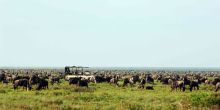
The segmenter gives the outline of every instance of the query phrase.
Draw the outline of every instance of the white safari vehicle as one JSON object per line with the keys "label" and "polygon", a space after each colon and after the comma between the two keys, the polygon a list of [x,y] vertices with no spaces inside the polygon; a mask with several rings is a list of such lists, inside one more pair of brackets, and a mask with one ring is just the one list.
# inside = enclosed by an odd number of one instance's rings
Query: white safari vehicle
{"label": "white safari vehicle", "polygon": [[91,79],[95,79],[96,78],[92,75],[87,76],[85,75],[66,75],[65,78],[65,80],[70,80],[72,78],[80,77],[84,79],[91,80]]}
{"label": "white safari vehicle", "polygon": [[91,79],[95,79],[96,78],[92,75],[91,75],[89,71],[84,72],[84,68],[88,68],[89,67],[84,67],[70,66],[66,66],[65,69],[65,80],[70,80],[72,78],[80,77],[84,79],[91,80]]}

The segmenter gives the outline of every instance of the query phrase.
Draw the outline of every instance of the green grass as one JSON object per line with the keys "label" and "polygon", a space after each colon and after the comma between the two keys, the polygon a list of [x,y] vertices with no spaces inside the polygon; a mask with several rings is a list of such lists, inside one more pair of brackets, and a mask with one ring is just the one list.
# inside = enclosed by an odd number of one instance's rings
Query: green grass
{"label": "green grass", "polygon": [[102,109],[107,110],[160,110],[173,110],[180,109],[185,110],[185,109],[218,110],[220,106],[220,93],[213,92],[210,87],[202,85],[201,89],[198,91],[189,92],[189,90],[183,93],[178,91],[170,92],[170,87],[157,84],[155,86],[155,91],[147,90],[137,89],[137,87],[118,87],[112,86],[106,83],[99,84],[95,84],[91,83],[88,88],[81,88],[74,86],[70,86],[67,82],[63,81],[60,85],[50,85],[49,90],[35,91],[37,90],[26,91],[21,88],[15,91],[12,88],[12,84],[4,85],[0,84],[0,109],[9,110],[45,110],[98,110]]}

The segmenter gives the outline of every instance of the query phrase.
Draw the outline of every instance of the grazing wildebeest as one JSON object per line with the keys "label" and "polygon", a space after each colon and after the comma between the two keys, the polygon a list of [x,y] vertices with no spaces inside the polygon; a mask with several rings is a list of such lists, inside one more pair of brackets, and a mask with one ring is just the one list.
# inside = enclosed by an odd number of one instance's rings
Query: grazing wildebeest
{"label": "grazing wildebeest", "polygon": [[86,80],[79,80],[77,84],[77,86],[82,87],[87,87],[88,89],[88,81]]}
{"label": "grazing wildebeest", "polygon": [[126,78],[125,78],[123,82],[123,88],[124,86],[128,86],[129,83],[131,87],[132,86],[133,86],[134,83],[132,79]]}
{"label": "grazing wildebeest", "polygon": [[118,78],[113,78],[110,80],[110,84],[115,84],[113,85],[119,86],[118,82]]}
{"label": "grazing wildebeest", "polygon": [[190,89],[191,93],[194,88],[194,91],[196,87],[198,91],[199,89],[199,84],[198,80],[192,80],[190,83]]}
{"label": "grazing wildebeest", "polygon": [[184,81],[173,81],[171,85],[171,91],[176,90],[179,88],[181,92],[182,90],[184,93],[185,90],[185,86]]}
{"label": "grazing wildebeest", "polygon": [[107,81],[105,80],[107,79],[102,76],[95,76],[95,79],[97,83],[101,83]]}
{"label": "grazing wildebeest", "polygon": [[22,77],[17,75],[12,75],[12,84],[15,80],[22,79]]}
{"label": "grazing wildebeest", "polygon": [[39,83],[40,79],[37,75],[34,75],[30,77],[29,81],[31,85],[34,85]]}
{"label": "grazing wildebeest", "polygon": [[128,85],[129,83],[129,79],[127,78],[125,78],[123,82],[123,87]]}
{"label": "grazing wildebeest", "polygon": [[208,80],[207,77],[201,77],[199,80],[199,84],[204,83],[205,83],[206,80]]}
{"label": "grazing wildebeest", "polygon": [[146,83],[146,82],[145,78],[142,78],[140,82],[139,87],[140,88],[144,89],[144,87]]}
{"label": "grazing wildebeest", "polygon": [[51,84],[53,85],[55,83],[59,84],[60,82],[60,78],[58,77],[52,77],[51,80]]}
{"label": "grazing wildebeest", "polygon": [[79,81],[81,80],[81,77],[76,77],[74,78],[70,78],[69,81],[69,85],[74,84],[72,85],[76,85],[78,82]]}
{"label": "grazing wildebeest", "polygon": [[40,77],[38,85],[37,90],[46,89],[48,89],[48,81],[44,79],[41,79]]}
{"label": "grazing wildebeest", "polygon": [[29,89],[30,91],[31,87],[28,80],[26,79],[17,79],[19,80],[15,80],[13,83],[13,86],[14,90],[18,88],[18,86],[22,86],[24,90],[25,87],[28,91]]}
{"label": "grazing wildebeest", "polygon": [[132,76],[132,78],[130,78],[130,81],[133,82],[134,85],[135,83],[140,81],[140,79],[138,75],[134,75],[136,76]]}
{"label": "grazing wildebeest", "polygon": [[6,78],[6,77],[5,73],[1,73],[3,74],[0,74],[0,82],[5,80]]}
{"label": "grazing wildebeest", "polygon": [[3,82],[4,84],[8,84],[10,82],[6,79],[4,79]]}
{"label": "grazing wildebeest", "polygon": [[169,84],[168,81],[170,78],[168,78],[162,77],[160,80],[161,83],[164,84]]}
{"label": "grazing wildebeest", "polygon": [[29,80],[31,78],[28,76],[22,76],[22,79],[26,79]]}
{"label": "grazing wildebeest", "polygon": [[174,80],[173,79],[169,79],[168,82],[169,85],[173,85],[172,84]]}
{"label": "grazing wildebeest", "polygon": [[7,76],[5,80],[7,80],[7,82],[12,82],[13,81],[12,76]]}
{"label": "grazing wildebeest", "polygon": [[190,85],[191,81],[186,77],[183,77],[184,84],[186,85]]}
{"label": "grazing wildebeest", "polygon": [[88,78],[89,82],[97,83],[96,82],[96,80],[94,76]]}
{"label": "grazing wildebeest", "polygon": [[146,83],[150,83],[154,84],[154,79],[152,77],[148,76],[147,75],[146,82]]}
{"label": "grazing wildebeest", "polygon": [[215,91],[217,92],[220,88],[220,82],[218,82],[215,87]]}
{"label": "grazing wildebeest", "polygon": [[105,82],[108,82],[109,83],[112,78],[113,77],[108,76],[106,77],[105,78]]}
{"label": "grazing wildebeest", "polygon": [[215,79],[211,82],[214,86],[215,85],[219,82],[220,82],[220,78],[213,78]]}
{"label": "grazing wildebeest", "polygon": [[211,84],[211,80],[206,80],[205,83],[205,85],[207,85]]}

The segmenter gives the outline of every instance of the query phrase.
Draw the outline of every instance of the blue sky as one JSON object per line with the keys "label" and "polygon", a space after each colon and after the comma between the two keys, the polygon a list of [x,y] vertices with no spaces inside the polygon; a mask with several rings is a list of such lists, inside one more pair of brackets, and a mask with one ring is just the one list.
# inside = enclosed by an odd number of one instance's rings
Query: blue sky
{"label": "blue sky", "polygon": [[62,66],[71,65],[94,66],[105,67],[110,66],[159,67],[220,67],[220,13],[220,0],[185,0],[181,1],[175,0],[80,0],[76,1],[72,0],[0,0],[0,66]]}

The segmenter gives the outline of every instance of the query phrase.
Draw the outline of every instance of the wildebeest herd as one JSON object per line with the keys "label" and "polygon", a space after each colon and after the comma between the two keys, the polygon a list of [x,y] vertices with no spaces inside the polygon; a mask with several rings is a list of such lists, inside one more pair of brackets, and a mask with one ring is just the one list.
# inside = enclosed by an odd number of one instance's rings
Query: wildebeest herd
{"label": "wildebeest herd", "polygon": [[[1,70],[0,76],[0,80],[3,84],[7,84],[11,83],[14,90],[18,89],[18,87],[23,87],[23,89],[29,90],[33,89],[36,90],[49,89],[49,82],[52,85],[57,84],[59,85],[64,80],[68,81],[69,85],[75,85],[81,87],[89,87],[89,83],[108,83],[115,86],[120,87],[126,87],[130,86],[133,87],[137,87],[143,89],[153,90],[156,85],[155,83],[160,83],[164,85],[168,85],[171,87],[171,91],[183,91],[190,90],[188,91],[199,90],[200,84],[205,84],[207,88],[209,85],[214,89],[212,90],[217,92],[220,88],[220,72],[212,72],[204,71],[200,72],[190,71],[186,72],[180,71],[140,71],[118,70],[91,70],[89,75],[85,75],[82,77],[74,75],[67,75],[61,70],[11,70]],[[37,87],[33,88],[34,84]],[[121,82],[121,84],[118,83]]]}

